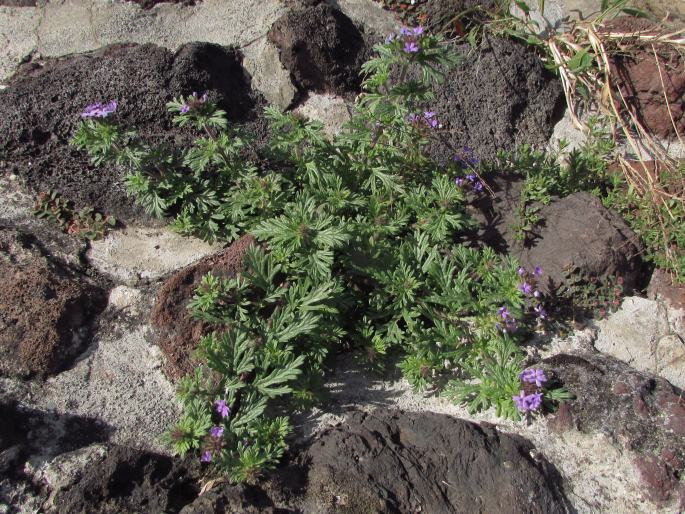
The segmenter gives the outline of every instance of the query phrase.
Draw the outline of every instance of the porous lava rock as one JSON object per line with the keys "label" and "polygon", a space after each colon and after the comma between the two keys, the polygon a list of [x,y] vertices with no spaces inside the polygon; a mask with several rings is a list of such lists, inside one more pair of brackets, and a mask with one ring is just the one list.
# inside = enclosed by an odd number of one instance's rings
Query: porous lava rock
{"label": "porous lava rock", "polygon": [[193,296],[204,275],[210,272],[217,277],[230,278],[241,269],[243,258],[247,249],[255,243],[251,236],[244,236],[229,247],[217,254],[208,257],[175,273],[163,283],[159,291],[156,302],[151,314],[151,322],[156,327],[158,335],[158,344],[167,357],[167,372],[173,378],[179,378],[194,369],[196,365],[191,357],[199,340],[208,330],[207,324],[192,317],[187,307],[189,301]]}
{"label": "porous lava rock", "polygon": [[[685,59],[679,51],[666,45],[653,45],[645,44],[629,51],[617,51],[610,58],[610,69],[614,86],[620,90],[630,109],[644,126],[653,134],[663,138],[676,137],[676,133],[682,135],[685,131]],[[624,16],[607,22],[602,30],[628,34],[640,31],[646,34],[657,34],[654,24],[646,19]],[[621,103],[620,108],[624,109]]]}
{"label": "porous lava rock", "polygon": [[480,159],[493,159],[499,150],[510,151],[520,144],[545,145],[551,135],[554,125],[563,112],[563,93],[559,80],[548,71],[531,48],[510,39],[486,36],[476,51],[469,52],[469,47],[461,47],[460,51],[465,55],[463,62],[446,73],[445,83],[434,87],[436,99],[428,108],[436,114],[443,127],[429,147],[429,154],[439,162],[447,163],[465,146],[469,146]]}
{"label": "porous lava rock", "polygon": [[50,254],[49,248],[31,234],[0,226],[0,274],[3,278],[0,288],[0,374],[6,376],[28,377],[33,375],[44,376],[57,372],[69,363],[81,349],[86,340],[94,316],[106,306],[106,292],[82,274],[76,272]]}
{"label": "porous lava rock", "polygon": [[274,22],[268,33],[268,39],[278,48],[281,62],[290,73],[292,81],[301,93],[308,91],[323,93],[333,93],[343,96],[350,96],[359,91],[361,83],[360,72],[362,63],[367,60],[370,54],[363,35],[354,23],[341,11],[323,2],[310,2],[294,7]]}
{"label": "porous lava rock", "polygon": [[0,95],[0,173],[12,173],[22,177],[30,190],[35,193],[52,189],[58,190],[65,199],[75,202],[76,208],[90,206],[114,216],[121,221],[148,220],[144,212],[125,191],[122,169],[109,165],[94,167],[86,154],[69,145],[84,107],[98,101],[118,100],[118,108],[112,118],[119,124],[137,129],[143,139],[152,144],[187,141],[190,130],[172,127],[171,116],[166,110],[166,103],[176,96],[205,91],[227,112],[231,121],[258,125],[262,122],[256,117],[264,100],[251,89],[250,78],[243,69],[241,54],[236,50],[205,43],[191,43],[180,48],[176,54],[155,45],[116,44],[91,52],[24,64]]}
{"label": "porous lava rock", "polygon": [[679,481],[685,469],[685,404],[675,388],[667,381],[654,375],[636,370],[621,361],[600,353],[588,353],[579,355],[561,354],[546,359],[539,365],[552,377],[560,382],[576,399],[565,404],[551,424],[557,431],[578,430],[585,433],[601,433],[607,435],[618,447],[630,452],[649,499],[655,502],[665,502],[672,498],[678,489],[685,493],[685,485]]}
{"label": "porous lava rock", "polygon": [[520,437],[500,433],[491,425],[480,425],[436,413],[414,413],[378,409],[371,413],[355,412],[338,426],[326,430],[314,440],[301,459],[309,468],[304,510],[311,512],[337,512],[342,508],[355,512],[432,512],[457,513],[480,512],[542,513],[566,512],[566,503],[560,485],[560,478],[552,466],[543,459],[536,461],[531,456],[532,445]]}
{"label": "porous lava rock", "polygon": [[103,460],[92,464],[83,474],[81,479],[70,487],[58,492],[55,496],[53,503],[57,512],[100,514],[117,514],[125,512],[178,512],[185,505],[189,503],[199,494],[198,474],[186,461],[123,446],[111,446]]}
{"label": "porous lava rock", "polygon": [[501,253],[508,253],[518,258],[523,266],[531,270],[538,266],[542,267],[545,273],[541,284],[543,289],[548,292],[556,289],[568,279],[571,273],[586,280],[613,277],[623,277],[625,291],[629,291],[639,284],[642,271],[640,240],[620,216],[603,206],[600,200],[587,192],[579,192],[560,199],[555,197],[548,205],[538,205],[540,221],[524,243],[516,239],[516,225],[521,223],[517,210],[522,182],[521,176],[513,175],[499,175],[487,180],[495,195],[483,194],[472,203],[472,214],[480,223],[480,228],[472,238],[486,243]]}

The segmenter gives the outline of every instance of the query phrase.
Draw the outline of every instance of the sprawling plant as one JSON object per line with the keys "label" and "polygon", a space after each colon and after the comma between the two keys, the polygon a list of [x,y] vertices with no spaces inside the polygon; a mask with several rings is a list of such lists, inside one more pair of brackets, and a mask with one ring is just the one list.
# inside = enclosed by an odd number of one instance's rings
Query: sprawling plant
{"label": "sprawling plant", "polygon": [[[231,279],[206,275],[189,306],[195,316],[215,327],[200,343],[197,352],[204,367],[182,381],[179,391],[185,414],[168,436],[180,454],[193,449],[234,481],[249,480],[276,463],[284,451],[292,400],[311,398],[313,382],[324,373],[328,355],[342,341],[357,348],[368,362],[380,366],[397,358],[407,380],[418,389],[437,389],[447,382],[451,398],[497,406],[499,413],[514,418],[539,409],[538,392],[527,393],[521,382],[521,357],[516,342],[545,316],[534,281],[541,271],[530,273],[488,248],[476,249],[457,244],[460,232],[472,224],[464,209],[466,187],[483,189],[474,167],[477,161],[462,154],[444,168],[427,159],[423,148],[441,124],[430,110],[432,82],[443,80],[441,70],[458,60],[437,37],[424,34],[421,27],[403,28],[398,35],[375,47],[378,56],[364,65],[364,92],[346,129],[332,141],[324,136],[321,124],[273,109],[265,111],[273,133],[266,152],[272,167],[257,167],[244,158],[245,138],[229,127],[224,113],[204,96],[181,97],[167,104],[177,126],[192,126],[201,134],[191,147],[180,150],[144,145],[130,132],[101,117],[83,122],[74,139],[76,145],[89,151],[95,161],[111,160],[127,168],[128,188],[149,212],[173,217],[176,229],[205,239],[230,241],[249,232],[259,241],[245,256],[243,271]],[[455,176],[468,171],[469,186]],[[495,383],[486,378],[493,373],[503,378]]]}

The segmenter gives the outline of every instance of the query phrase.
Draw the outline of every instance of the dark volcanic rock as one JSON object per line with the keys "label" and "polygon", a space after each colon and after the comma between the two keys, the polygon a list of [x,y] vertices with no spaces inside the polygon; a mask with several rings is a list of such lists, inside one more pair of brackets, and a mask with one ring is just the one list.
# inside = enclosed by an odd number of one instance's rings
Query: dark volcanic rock
{"label": "dark volcanic rock", "polygon": [[[499,150],[511,151],[519,144],[545,145],[551,135],[554,125],[563,111],[563,95],[560,83],[551,73],[546,70],[538,57],[529,47],[511,40],[492,37],[486,37],[478,50],[466,56],[464,62],[449,72],[444,85],[435,87],[436,100],[430,107],[437,115],[444,128],[440,132],[440,138],[446,141],[432,143],[428,150],[431,156],[441,162],[448,162],[463,146],[470,146],[480,159],[493,159]],[[469,48],[462,48],[463,53],[467,52]]]}
{"label": "dark volcanic rock", "polygon": [[179,378],[196,368],[191,356],[199,340],[206,332],[207,328],[206,324],[193,318],[187,308],[188,301],[192,298],[204,275],[210,272],[219,277],[232,277],[242,266],[242,262],[245,251],[255,242],[251,236],[244,236],[224,251],[206,258],[197,263],[179,271],[166,280],[159,291],[157,300],[151,315],[151,322],[158,329],[159,337],[158,343],[167,358],[169,376]]}
{"label": "dark volcanic rock", "polygon": [[546,461],[535,462],[530,455],[531,445],[521,438],[497,432],[493,426],[480,425],[438,414],[394,412],[380,409],[368,414],[359,412],[353,414],[342,424],[324,431],[311,445],[302,460],[309,465],[305,512],[337,512],[342,506],[351,512],[453,512],[463,513],[478,512],[543,513],[566,512],[564,498],[560,489],[560,478]]}
{"label": "dark volcanic rock", "polygon": [[569,355],[563,354],[544,360],[540,366],[560,381],[567,390],[578,398],[567,404],[561,417],[554,420],[553,426],[560,431],[579,430],[585,433],[604,433],[619,447],[634,452],[634,461],[649,497],[656,502],[667,501],[675,491],[680,477],[685,470],[685,404],[675,388],[665,380],[650,374],[637,371],[624,363],[609,356],[598,354]]}
{"label": "dark volcanic rock", "polygon": [[281,62],[290,73],[292,81],[300,91],[330,92],[345,96],[358,92],[361,84],[360,72],[362,63],[369,57],[369,50],[360,31],[350,19],[339,10],[324,3],[310,2],[308,4],[319,4],[301,6],[291,10],[275,21],[268,33],[268,39],[278,47]]}
{"label": "dark volcanic rock", "polygon": [[526,244],[515,240],[515,227],[520,221],[516,212],[521,188],[521,178],[516,176],[500,176],[487,180],[495,193],[494,199],[485,194],[474,202],[475,209],[472,213],[482,226],[475,239],[486,243],[502,253],[509,253],[518,258],[523,266],[531,270],[540,265],[545,273],[543,285],[545,290],[551,290],[563,283],[568,271],[575,269],[578,274],[586,279],[620,276],[624,278],[624,288],[630,291],[637,283],[641,272],[640,247],[639,239],[617,214],[605,208],[597,198],[586,192],[575,193],[561,199],[553,199],[549,205],[542,206],[538,214],[542,220]]}
{"label": "dark volcanic rock", "polygon": [[74,201],[77,208],[91,206],[125,221],[148,218],[127,194],[122,180],[123,171],[112,166],[93,167],[88,157],[68,144],[77,126],[84,106],[99,101],[118,100],[118,107],[113,119],[126,126],[137,128],[144,139],[151,143],[160,143],[189,133],[173,127],[165,105],[172,97],[205,91],[228,112],[232,121],[244,123],[256,120],[256,110],[263,100],[252,91],[249,78],[242,68],[240,55],[237,51],[211,44],[196,43],[183,46],[176,55],[165,49],[154,45],[114,45],[92,52],[23,65],[0,96],[0,173],[14,173],[20,175],[34,193],[51,189],[57,189],[65,199]]}
{"label": "dark volcanic rock", "polygon": [[94,315],[101,311],[106,305],[106,294],[102,289],[52,256],[48,245],[44,245],[31,234],[0,227],[0,274],[3,278],[0,288],[0,375],[21,376],[39,375],[44,376],[58,371],[70,362],[81,349]]}
{"label": "dark volcanic rock", "polygon": [[187,465],[182,461],[165,456],[120,446],[113,446],[103,461],[93,464],[84,474],[83,478],[70,488],[58,493],[53,502],[58,512],[100,514],[177,512],[184,506],[196,498],[199,493],[197,474],[191,473]]}

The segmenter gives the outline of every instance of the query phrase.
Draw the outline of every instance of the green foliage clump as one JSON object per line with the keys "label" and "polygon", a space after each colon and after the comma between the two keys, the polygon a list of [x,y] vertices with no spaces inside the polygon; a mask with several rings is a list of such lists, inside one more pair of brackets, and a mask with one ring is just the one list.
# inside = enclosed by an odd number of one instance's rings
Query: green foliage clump
{"label": "green foliage clump", "polygon": [[91,240],[101,239],[106,234],[108,229],[116,225],[116,220],[114,216],[101,214],[90,207],[85,207],[79,210],[75,209],[72,202],[63,199],[57,191],[40,192],[35,199],[33,211],[36,216],[54,222],[63,232]]}
{"label": "green foliage clump", "polygon": [[[276,463],[284,452],[293,402],[311,397],[314,383],[323,375],[329,354],[342,343],[357,348],[370,365],[381,366],[397,358],[406,379],[418,389],[439,389],[446,383],[456,401],[471,401],[477,395],[480,406],[496,405],[500,414],[519,419],[512,397],[518,390],[521,355],[516,345],[535,319],[520,287],[521,276],[513,259],[496,255],[490,248],[476,249],[457,244],[460,233],[472,224],[464,209],[464,192],[455,182],[457,163],[441,168],[429,160],[423,151],[434,129],[426,110],[433,98],[431,82],[443,80],[440,70],[458,60],[437,37],[414,32],[402,40],[401,36],[375,47],[378,56],[364,65],[364,92],[346,129],[331,142],[324,136],[321,124],[273,109],[266,110],[273,134],[267,149],[272,168],[255,166],[242,157],[245,139],[227,125],[224,113],[203,97],[178,98],[168,105],[177,126],[192,125],[201,135],[191,147],[179,150],[144,145],[129,131],[114,128],[109,122],[84,122],[74,140],[98,162],[105,158],[127,167],[129,189],[150,212],[174,217],[174,227],[208,240],[231,240],[249,232],[260,242],[245,256],[244,271],[232,278],[206,276],[189,306],[195,316],[215,328],[199,343],[198,356],[206,365],[181,383],[180,396],[185,408],[181,421],[167,436],[178,452],[198,451],[234,481],[250,480]],[[518,331],[504,329],[503,310],[509,327],[518,326]],[[456,387],[469,379],[469,388]]]}

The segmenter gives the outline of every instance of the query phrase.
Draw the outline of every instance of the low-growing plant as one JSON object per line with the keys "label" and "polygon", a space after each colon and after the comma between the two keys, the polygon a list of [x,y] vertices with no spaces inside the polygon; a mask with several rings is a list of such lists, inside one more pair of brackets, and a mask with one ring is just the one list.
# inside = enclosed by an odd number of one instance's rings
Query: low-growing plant
{"label": "low-growing plant", "polygon": [[110,215],[103,215],[97,212],[91,207],[85,207],[79,210],[75,210],[72,202],[63,199],[57,191],[40,192],[36,198],[34,206],[34,214],[38,217],[52,221],[64,232],[91,240],[103,238],[108,229],[116,225],[116,219]]}
{"label": "low-growing plant", "polygon": [[[204,366],[181,383],[180,396],[184,406],[182,420],[167,436],[179,453],[195,451],[233,481],[251,480],[276,463],[284,451],[292,396],[308,398],[312,383],[324,373],[327,358],[342,340],[376,365],[397,356],[404,375],[415,388],[436,390],[455,377],[479,380],[483,389],[494,387],[487,377],[493,360],[504,378],[495,402],[499,413],[516,419],[533,408],[516,406],[513,384],[521,371],[517,343],[546,316],[534,283],[541,270],[529,273],[519,268],[513,258],[499,256],[490,248],[476,249],[457,244],[460,233],[473,224],[465,212],[465,190],[455,177],[464,170],[464,154],[442,168],[427,158],[423,149],[440,124],[430,109],[432,82],[444,80],[441,71],[458,59],[437,37],[423,33],[422,27],[406,28],[376,47],[377,57],[364,64],[364,91],[357,103],[357,111],[343,132],[332,141],[325,138],[321,124],[273,109],[265,111],[273,133],[266,151],[272,166],[258,167],[246,161],[240,153],[244,138],[228,125],[225,114],[204,95],[177,98],[167,105],[176,125],[194,127],[200,135],[191,147],[179,150],[146,145],[131,131],[118,128],[108,115],[88,119],[79,127],[73,142],[99,162],[105,159],[126,167],[128,188],[151,213],[174,216],[173,226],[208,240],[232,240],[249,232],[259,243],[245,256],[244,271],[229,279],[206,275],[189,307],[195,316],[215,328],[199,342],[198,355]],[[469,400],[470,392],[458,397],[458,401]]]}

